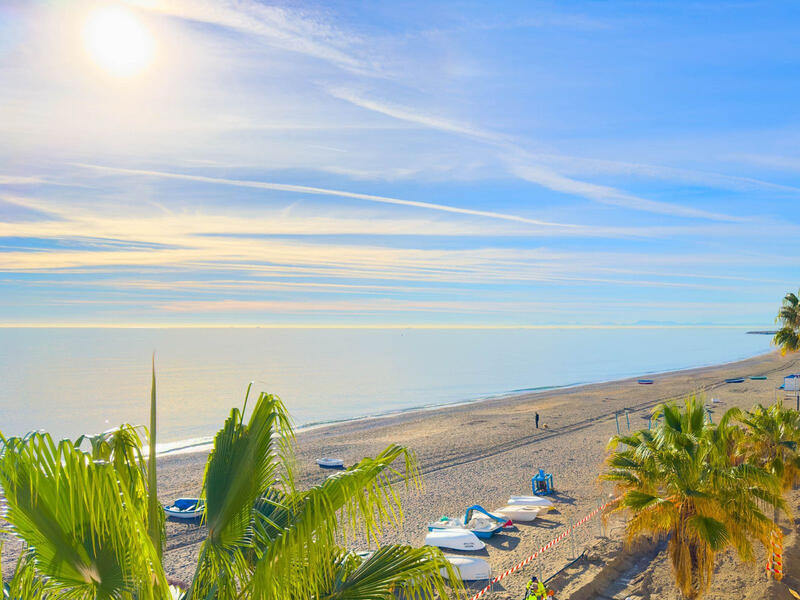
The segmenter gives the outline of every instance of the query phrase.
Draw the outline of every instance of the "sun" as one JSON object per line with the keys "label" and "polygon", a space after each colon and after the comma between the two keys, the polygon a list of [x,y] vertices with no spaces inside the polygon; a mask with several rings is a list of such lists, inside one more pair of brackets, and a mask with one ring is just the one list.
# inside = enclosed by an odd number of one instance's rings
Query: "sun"
{"label": "sun", "polygon": [[104,7],[95,10],[86,17],[83,32],[83,37],[86,50],[96,64],[113,76],[124,78],[133,76],[141,72],[152,62],[155,48],[154,40],[150,33],[137,19],[132,13],[120,7]]}

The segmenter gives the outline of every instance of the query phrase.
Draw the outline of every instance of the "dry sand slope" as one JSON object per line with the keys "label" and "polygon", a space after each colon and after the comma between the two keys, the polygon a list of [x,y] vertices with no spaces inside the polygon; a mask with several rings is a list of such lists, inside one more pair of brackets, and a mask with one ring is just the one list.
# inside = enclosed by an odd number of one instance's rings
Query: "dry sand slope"
{"label": "dry sand slope", "polygon": [[[348,464],[377,453],[391,442],[408,445],[416,452],[424,478],[423,492],[401,492],[406,520],[401,528],[387,532],[384,540],[419,545],[423,542],[426,523],[443,515],[460,516],[468,506],[478,503],[490,510],[502,506],[509,495],[529,493],[531,476],[540,466],[555,475],[557,510],[532,525],[519,524],[518,530],[496,535],[479,555],[489,559],[496,574],[510,567],[592,510],[611,490],[597,482],[608,438],[616,432],[614,412],[628,407],[631,429],[646,427],[649,413],[660,402],[698,391],[723,402],[714,406],[718,414],[730,406],[751,407],[755,402],[772,403],[783,375],[800,370],[800,358],[772,353],[736,363],[655,376],[655,386],[641,386],[633,379],[523,395],[453,407],[343,423],[301,433],[298,438],[297,460],[300,486],[321,482],[328,473],[316,467],[313,460],[322,455],[341,456]],[[575,552],[588,548],[589,561],[582,561],[554,580],[560,598],[678,598],[670,580],[669,567],[659,546],[645,544],[632,555],[621,550],[619,525],[611,524],[608,538],[602,538],[597,519],[575,531]],[[740,565],[728,555],[721,558],[710,598],[780,598],[767,588],[762,563]],[[164,458],[160,464],[159,492],[163,503],[182,495],[197,495],[207,454],[199,453]],[[169,574],[182,580],[191,578],[202,533],[198,526],[169,522],[166,561]],[[569,562],[574,547],[567,539],[525,568],[498,583],[489,598],[521,598],[525,581],[533,572],[549,578]],[[767,380],[724,385],[726,377],[768,375]],[[538,410],[543,428],[535,430],[533,416]],[[793,506],[798,513],[800,498],[794,497]],[[620,416],[620,425],[627,430],[626,417]]]}

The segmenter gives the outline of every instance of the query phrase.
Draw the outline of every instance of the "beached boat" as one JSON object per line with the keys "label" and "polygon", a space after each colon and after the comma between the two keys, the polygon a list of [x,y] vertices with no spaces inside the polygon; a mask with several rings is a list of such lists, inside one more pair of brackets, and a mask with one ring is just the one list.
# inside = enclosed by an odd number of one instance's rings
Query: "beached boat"
{"label": "beached boat", "polygon": [[767,380],[767,376],[750,376],[749,379],[752,380]]}
{"label": "beached boat", "polygon": [[183,520],[199,519],[203,515],[205,508],[204,502],[197,498],[178,498],[172,505],[164,506],[165,516]]}
{"label": "beached boat", "polygon": [[543,506],[521,505],[507,505],[507,506],[491,511],[496,515],[515,521],[522,522],[527,522],[534,521],[537,517],[539,513],[547,508]]}
{"label": "beached boat", "polygon": [[725,383],[733,384],[734,383],[742,383],[746,380],[743,378],[728,378],[730,379],[725,379]]}
{"label": "beached boat", "polygon": [[[444,556],[452,565],[463,581],[487,580],[491,578],[491,568],[488,562],[481,558],[464,556],[450,555],[445,554]],[[441,569],[441,573],[443,577],[448,578],[447,569]]]}
{"label": "beached boat", "polygon": [[438,530],[454,530],[465,529],[471,532],[479,538],[487,539],[503,529],[506,521],[501,522],[485,517],[474,517],[465,524],[462,519],[443,517],[442,519],[428,524],[428,530],[431,532]]}
{"label": "beached boat", "polygon": [[650,379],[640,379],[636,382],[639,384],[644,385],[650,385],[654,384],[654,380]]}
{"label": "beached boat", "polygon": [[554,508],[554,504],[552,500],[548,498],[539,496],[511,496],[508,501],[508,505],[523,505],[541,507],[545,510],[550,510]]}
{"label": "beached boat", "polygon": [[335,469],[344,469],[344,463],[342,459],[334,458],[330,458],[325,457],[316,459],[316,463],[322,468]]}
{"label": "beached boat", "polygon": [[438,529],[430,532],[426,535],[424,544],[430,546],[462,551],[476,551],[484,549],[485,545],[473,532],[463,528],[455,528],[451,529]]}

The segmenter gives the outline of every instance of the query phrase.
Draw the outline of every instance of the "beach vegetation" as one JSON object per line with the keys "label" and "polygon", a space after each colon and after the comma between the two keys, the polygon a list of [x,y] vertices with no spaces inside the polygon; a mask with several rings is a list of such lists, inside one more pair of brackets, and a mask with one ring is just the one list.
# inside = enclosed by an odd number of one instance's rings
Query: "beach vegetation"
{"label": "beach vegetation", "polygon": [[778,401],[766,408],[758,404],[748,411],[742,411],[733,407],[730,412],[746,427],[746,434],[741,436],[737,450],[744,460],[764,468],[771,473],[779,480],[782,493],[790,492],[800,481],[800,412],[784,406],[782,402]]}
{"label": "beach vegetation", "polygon": [[[299,490],[294,481],[294,434],[286,408],[276,396],[262,393],[253,404],[246,419],[247,399],[242,410],[234,408],[216,436],[205,470],[202,493],[206,509],[203,519],[206,531],[192,580],[183,586],[170,585],[163,565],[164,517],[160,504],[155,512],[155,455],[152,437],[146,461],[143,451],[146,430],[125,425],[105,434],[58,441],[44,431],[7,439],[0,434],[0,483],[8,504],[7,527],[25,545],[12,577],[4,583],[4,597],[15,600],[148,600],[311,599],[328,600],[393,599],[398,595],[422,599],[462,596],[463,586],[439,548],[398,545],[377,546],[383,528],[400,524],[403,515],[397,485],[413,488],[421,483],[413,452],[395,444],[310,488]],[[348,547],[357,534],[377,551],[365,554],[352,552]],[[150,405],[155,409],[155,378]]]}
{"label": "beach vegetation", "polygon": [[731,410],[725,413],[716,425],[709,422],[702,399],[689,396],[681,406],[671,403],[663,404],[654,415],[663,417],[655,428],[613,437],[610,442],[607,469],[600,478],[616,483],[619,500],[610,511],[626,514],[626,531],[629,541],[645,534],[668,538],[668,552],[676,583],[683,597],[693,599],[702,597],[708,589],[712,578],[716,553],[732,546],[742,561],[754,560],[754,542],[767,545],[773,526],[773,520],[763,512],[766,506],[786,511],[781,478],[764,461],[743,460],[738,448],[746,437],[733,421],[739,415]]}
{"label": "beach vegetation", "polygon": [[780,348],[782,353],[795,352],[800,348],[800,299],[797,294],[790,292],[784,296],[781,307],[776,318],[776,322],[781,326],[773,338],[773,343]]}

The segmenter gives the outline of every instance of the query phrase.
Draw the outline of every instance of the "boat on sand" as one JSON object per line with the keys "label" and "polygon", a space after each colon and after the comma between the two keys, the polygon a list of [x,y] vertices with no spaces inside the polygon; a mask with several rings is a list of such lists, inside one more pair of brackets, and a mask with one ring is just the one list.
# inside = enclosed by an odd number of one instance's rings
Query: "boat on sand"
{"label": "boat on sand", "polygon": [[164,510],[167,517],[184,520],[198,519],[202,516],[205,510],[205,505],[199,498],[177,498],[172,505],[165,506]]}
{"label": "boat on sand", "polygon": [[477,551],[485,548],[485,544],[472,532],[466,529],[460,528],[454,528],[450,529],[439,529],[429,532],[425,538],[425,545],[463,551]]}
{"label": "boat on sand", "polygon": [[344,463],[342,459],[334,458],[329,458],[326,457],[322,458],[316,459],[316,463],[322,468],[335,469],[344,469]]}
{"label": "boat on sand", "polygon": [[508,505],[522,505],[538,507],[542,507],[544,511],[554,509],[554,504],[552,500],[548,498],[540,496],[511,496],[508,501]]}
{"label": "boat on sand", "polygon": [[[485,580],[491,578],[491,568],[488,562],[481,558],[465,556],[451,555],[444,554],[444,557],[450,562],[454,569],[460,576],[462,580],[466,581]],[[448,578],[447,569],[441,569],[441,573],[443,577]]]}
{"label": "boat on sand", "polygon": [[545,506],[522,505],[511,504],[492,511],[496,515],[501,516],[516,522],[530,522],[535,520],[541,511],[546,510]]}

